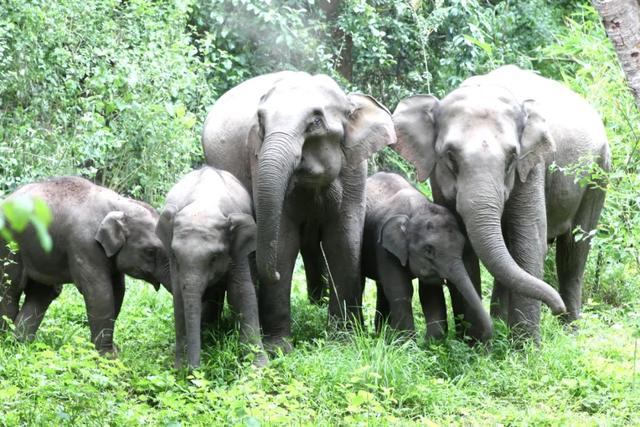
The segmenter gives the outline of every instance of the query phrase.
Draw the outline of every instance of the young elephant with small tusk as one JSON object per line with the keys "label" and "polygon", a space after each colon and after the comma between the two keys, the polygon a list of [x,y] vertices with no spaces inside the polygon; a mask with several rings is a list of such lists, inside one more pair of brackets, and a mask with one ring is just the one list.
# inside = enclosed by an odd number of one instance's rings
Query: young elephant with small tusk
{"label": "young elephant with small tusk", "polygon": [[258,351],[254,360],[254,365],[263,366],[268,360],[262,350],[256,293],[250,270],[249,254],[255,251],[256,226],[252,213],[252,202],[248,193],[237,179],[230,173],[209,167],[204,167],[186,175],[170,191],[156,231],[170,254],[171,277],[174,284],[174,311],[176,334],[176,368],[182,367],[186,351],[187,363],[190,368],[199,367],[201,358],[201,322],[216,322],[220,317],[226,292],[232,309],[239,318],[241,339],[244,343],[253,345]]}
{"label": "young elephant with small tusk", "polygon": [[[0,246],[0,261],[9,261],[7,272],[11,281],[4,289],[0,306],[0,318],[5,315],[16,323],[16,335],[21,339],[33,339],[50,303],[59,295],[63,283],[74,283],[84,297],[93,344],[103,354],[117,352],[113,339],[115,322],[121,309],[125,291],[124,274],[152,283],[157,289],[161,283],[171,290],[167,252],[155,233],[159,214],[150,206],[118,194],[78,177],[61,177],[25,185],[9,196],[9,200],[38,197],[51,209],[52,221],[48,229],[53,244],[51,252],[44,251],[33,227],[29,226],[24,232],[14,234],[20,250],[14,254],[10,253],[3,242]],[[19,302],[23,291],[26,299],[20,309]]]}
{"label": "young elephant with small tusk", "polygon": [[401,331],[414,331],[412,304],[413,287],[411,279],[418,278],[420,299],[427,326],[427,338],[438,338],[444,336],[447,330],[446,309],[442,285],[444,279],[456,284],[450,287],[450,292],[463,298],[468,307],[464,319],[471,324],[467,334],[475,341],[486,342],[492,335],[492,324],[489,315],[483,307],[481,299],[466,271],[462,257],[466,240],[459,228],[457,220],[449,210],[431,202],[408,182],[397,174],[380,172],[367,179],[366,194],[367,206],[363,239],[363,276],[375,280],[377,285],[376,329],[380,330],[383,320],[388,320],[392,328]]}

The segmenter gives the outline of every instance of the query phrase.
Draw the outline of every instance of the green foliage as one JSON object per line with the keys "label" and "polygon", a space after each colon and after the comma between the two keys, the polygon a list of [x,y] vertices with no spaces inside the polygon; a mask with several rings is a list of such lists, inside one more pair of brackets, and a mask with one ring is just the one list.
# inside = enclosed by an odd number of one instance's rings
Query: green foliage
{"label": "green foliage", "polygon": [[537,60],[544,73],[564,82],[583,96],[596,108],[603,118],[611,148],[612,160],[611,172],[605,178],[600,170],[582,170],[582,179],[600,185],[607,182],[607,197],[597,232],[592,239],[592,248],[585,282],[584,299],[600,303],[628,306],[638,300],[640,253],[638,246],[640,239],[640,201],[637,190],[640,186],[640,157],[637,152],[640,139],[640,113],[628,88],[612,47],[595,11],[590,7],[583,7],[566,19],[566,28],[557,34],[557,42],[541,50]]}
{"label": "green foliage", "polygon": [[[544,311],[542,346],[516,350],[503,323],[498,323],[491,351],[472,349],[453,339],[440,343],[402,342],[388,332],[379,338],[363,330],[347,336],[326,332],[326,309],[306,304],[301,271],[296,272],[293,308],[295,352],[256,372],[234,334],[219,330],[204,337],[203,367],[192,375],[172,370],[174,334],[170,296],[137,282],[130,286],[115,336],[121,349],[119,360],[100,359],[90,346],[83,297],[70,286],[53,304],[34,344],[21,344],[5,333],[0,338],[0,425],[263,425],[296,424],[329,425],[538,424],[638,425],[640,411],[634,342],[640,333],[638,268],[639,264],[640,219],[638,139],[640,118],[597,16],[585,1],[523,0],[435,0],[345,0],[337,17],[326,17],[315,0],[85,0],[5,0],[0,9],[0,190],[7,192],[22,183],[52,175],[79,174],[127,194],[158,204],[178,176],[203,161],[198,135],[208,107],[229,88],[255,75],[286,69],[328,73],[348,89],[371,93],[393,110],[398,101],[409,94],[431,92],[441,97],[466,78],[512,62],[562,81],[587,98],[603,116],[612,148],[612,171],[608,176],[608,195],[586,274],[584,315],[575,334],[569,334]],[[46,226],[48,216],[38,201],[2,205],[0,228],[8,222],[15,229],[25,225],[24,217]],[[370,169],[396,170],[415,180],[411,167],[392,150],[386,149],[370,162]],[[337,71],[351,41],[352,80],[347,82]],[[364,298],[368,326],[373,309],[372,285]],[[588,182],[605,177],[592,169],[580,176]],[[551,257],[546,268],[547,280],[555,281]],[[424,333],[424,321],[417,318],[418,334]],[[419,186],[428,195],[428,184]]]}
{"label": "green foliage", "polygon": [[[6,201],[0,200],[0,235],[5,242],[14,242],[12,231],[19,233],[25,230],[30,223],[33,226],[44,250],[48,252],[52,247],[52,241],[47,229],[52,219],[51,213],[47,205],[40,198],[28,198],[24,197]],[[5,244],[1,240],[0,244]]]}
{"label": "green foliage", "polygon": [[196,55],[197,51],[185,29],[189,3],[138,1],[28,1],[8,0],[0,9],[0,127],[1,144],[0,189],[11,189],[21,183],[52,175],[80,174],[134,196],[157,202],[177,177],[195,163],[201,163],[196,118],[204,116],[204,106],[212,101],[208,85]]}
{"label": "green foliage", "polygon": [[[380,337],[361,331],[351,335],[331,337],[320,332],[310,339],[308,329],[324,331],[326,311],[308,305],[305,299],[303,272],[296,272],[293,308],[296,349],[292,354],[271,361],[267,369],[255,370],[243,356],[236,334],[222,331],[206,334],[204,341],[203,367],[192,375],[172,370],[174,344],[171,297],[164,291],[156,292],[143,282],[131,282],[116,331],[116,340],[121,350],[118,360],[100,358],[90,344],[82,297],[71,285],[51,307],[34,344],[17,344],[11,336],[0,337],[0,425],[432,425],[526,425],[637,425],[640,421],[640,395],[632,387],[634,321],[621,310],[585,314],[577,334],[567,334],[556,320],[544,312],[541,347],[530,345],[516,351],[504,325],[499,322],[491,351],[473,349],[454,339],[428,344],[396,340],[392,334]],[[371,325],[374,306],[374,286],[370,283],[365,299],[366,325]],[[425,332],[424,320],[418,322],[419,337]],[[227,312],[223,321],[227,327],[232,324]]]}

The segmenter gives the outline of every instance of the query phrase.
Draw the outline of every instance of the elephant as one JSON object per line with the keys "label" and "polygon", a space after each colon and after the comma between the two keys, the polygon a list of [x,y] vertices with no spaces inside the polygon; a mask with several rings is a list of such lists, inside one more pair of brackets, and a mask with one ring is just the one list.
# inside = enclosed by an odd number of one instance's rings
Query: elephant
{"label": "elephant", "polygon": [[[564,85],[513,65],[506,65],[486,74],[469,78],[440,101],[431,95],[415,95],[400,102],[393,115],[398,137],[397,151],[415,166],[420,180],[430,179],[435,201],[451,209],[461,218],[472,247],[465,252],[466,265],[476,286],[480,286],[478,256],[495,279],[490,309],[493,316],[505,321],[518,336],[529,337],[539,342],[540,301],[546,304],[568,324],[579,317],[584,270],[590,246],[589,239],[577,239],[573,232],[579,226],[587,235],[595,229],[605,200],[605,182],[594,182],[585,186],[577,182],[583,172],[569,172],[596,167],[606,171],[610,169],[610,153],[604,126],[597,112],[582,98]],[[555,240],[559,293],[542,279],[547,244]],[[456,296],[453,304],[461,311],[465,310]]]}
{"label": "elephant", "polygon": [[249,191],[254,201],[257,229],[256,261],[259,286],[259,307],[265,347],[270,351],[281,350],[286,353],[291,350],[291,315],[290,298],[292,273],[299,248],[317,247],[320,240],[325,250],[329,271],[333,280],[329,303],[329,315],[341,323],[361,322],[360,252],[365,210],[365,186],[368,156],[385,146],[395,143],[395,133],[390,112],[370,96],[358,94],[346,95],[334,80],[325,75],[311,75],[303,72],[283,71],[252,78],[231,89],[218,99],[207,116],[203,129],[202,142],[207,164],[232,172]]}
{"label": "elephant", "polygon": [[[149,282],[158,290],[160,283],[171,292],[168,255],[154,231],[159,215],[152,207],[142,202],[121,196],[109,189],[94,184],[83,178],[71,176],[54,178],[24,185],[9,196],[8,201],[26,198],[39,198],[47,204],[53,216],[48,230],[53,243],[51,252],[45,252],[32,225],[22,232],[13,234],[20,250],[13,254],[2,244],[0,258],[11,263],[7,271],[10,279],[0,302],[0,316],[5,315],[15,323],[18,338],[24,340],[33,339],[50,304],[60,293],[64,283],[74,283],[84,298],[93,343],[101,354],[115,355],[117,350],[113,340],[115,322],[120,312],[125,292],[125,275]],[[26,296],[21,308],[18,303],[23,292]]]}
{"label": "elephant", "polygon": [[377,290],[376,328],[379,332],[384,319],[389,319],[391,328],[401,331],[414,332],[414,323],[412,309],[413,279],[418,277],[420,301],[427,325],[427,338],[442,338],[447,333],[447,313],[442,284],[444,279],[451,280],[463,298],[473,317],[466,319],[471,325],[469,336],[476,341],[487,342],[492,334],[492,324],[489,314],[485,310],[465,267],[462,257],[466,240],[454,215],[446,208],[433,203],[401,176],[393,173],[379,172],[368,178],[366,185],[366,212],[362,252],[362,264],[363,276],[376,281]]}
{"label": "elephant", "polygon": [[155,232],[169,253],[171,277],[173,289],[176,347],[175,365],[178,370],[183,366],[186,348],[186,361],[189,368],[196,368],[200,365],[201,353],[201,321],[218,321],[221,315],[226,291],[232,310],[238,315],[242,341],[258,349],[254,363],[258,366],[266,365],[266,356],[262,352],[257,298],[250,268],[249,255],[256,250],[256,229],[251,198],[240,182],[230,173],[209,167],[203,167],[184,176],[169,192]]}

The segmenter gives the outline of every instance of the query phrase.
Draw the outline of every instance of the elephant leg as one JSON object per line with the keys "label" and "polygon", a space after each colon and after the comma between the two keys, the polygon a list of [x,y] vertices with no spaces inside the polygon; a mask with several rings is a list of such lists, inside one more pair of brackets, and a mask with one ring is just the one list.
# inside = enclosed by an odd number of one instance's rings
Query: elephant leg
{"label": "elephant leg", "polygon": [[439,339],[445,337],[448,329],[447,320],[446,300],[445,300],[442,281],[434,283],[429,283],[419,280],[419,296],[422,309],[426,324],[426,339]]}
{"label": "elephant leg", "polygon": [[[543,279],[544,260],[547,249],[547,228],[544,186],[544,170],[543,165],[538,165],[529,174],[526,185],[515,188],[505,207],[503,222],[505,242],[512,257],[521,268],[536,278]],[[518,293],[509,291],[508,323],[514,333],[520,337],[530,337],[539,343],[540,335],[539,327],[540,321],[541,301],[526,297]]]}
{"label": "elephant leg", "polygon": [[259,315],[264,334],[264,345],[266,350],[275,354],[279,349],[286,353],[292,351],[291,336],[291,281],[300,242],[299,229],[290,219],[283,215],[280,226],[278,241],[277,271],[280,275],[280,279],[274,283],[259,283]]}
{"label": "elephant leg", "polygon": [[389,307],[389,323],[392,328],[401,332],[408,332],[413,333],[415,330],[412,307],[413,288],[411,274],[400,263],[397,258],[379,246],[376,250],[376,258],[379,280]]}
{"label": "elephant leg", "polygon": [[202,315],[202,328],[216,327],[219,325],[222,317],[224,306],[224,299],[227,287],[224,283],[219,283],[208,287],[205,291],[203,296]]}
{"label": "elephant leg", "polygon": [[[464,299],[457,289],[457,285],[453,282],[449,282],[449,290],[452,302],[452,307],[454,314],[454,319],[456,330],[456,336],[460,339],[468,335],[472,340],[481,337],[474,337],[471,332],[473,328],[468,330],[468,323],[473,317],[467,309],[466,303]],[[470,279],[473,283],[477,293],[481,296],[481,279],[479,261],[475,253],[469,244],[466,244],[463,254],[463,260]]]}
{"label": "elephant leg", "polygon": [[328,275],[323,253],[320,244],[320,228],[318,224],[309,222],[302,227],[302,232],[300,252],[303,259],[307,286],[307,290],[309,301],[313,304],[319,305],[323,303],[327,297],[329,288]]}
{"label": "elephant leg", "polygon": [[96,268],[89,268],[89,263],[84,260],[77,260],[71,267],[71,274],[74,281],[82,291],[86,307],[88,320],[91,332],[91,339],[97,349],[101,355],[117,353],[113,340],[115,323],[115,306],[114,287],[109,273]]}
{"label": "elephant leg", "polygon": [[490,309],[490,313],[493,318],[499,319],[507,323],[508,321],[509,293],[510,295],[508,288],[498,281],[494,279],[494,285],[491,297]]}
{"label": "elephant leg", "polygon": [[187,347],[187,343],[186,338],[187,334],[186,327],[186,321],[184,309],[185,307],[182,292],[182,285],[179,281],[176,262],[174,257],[171,255],[170,264],[170,269],[172,288],[173,305],[176,343],[175,350],[175,369],[181,369],[185,363]]}
{"label": "elephant leg", "polygon": [[390,309],[389,302],[384,292],[382,284],[378,280],[376,283],[377,292],[376,293],[376,310],[374,320],[375,329],[378,334],[382,331],[383,325],[388,322],[389,318]]}
{"label": "elephant leg", "polygon": [[257,366],[265,366],[267,362],[267,358],[262,346],[257,299],[254,285],[252,281],[248,261],[245,259],[233,264],[230,274],[230,279],[228,285],[228,295],[229,303],[233,311],[236,315],[240,326],[240,342],[253,346],[257,351],[254,363]]}
{"label": "elephant leg", "polygon": [[[560,293],[567,308],[567,314],[562,318],[567,322],[572,322],[579,318],[582,302],[582,289],[584,273],[590,247],[590,237],[576,242],[572,230],[569,231],[558,237],[556,245],[556,261]],[[572,229],[579,227],[584,231],[585,235],[596,228],[603,207],[605,196],[604,191],[596,188],[588,188],[572,224]]]}
{"label": "elephant leg", "polygon": [[29,279],[24,291],[25,295],[25,301],[18,314],[15,321],[16,327],[15,333],[18,339],[22,341],[29,341],[33,340],[48,308],[53,300],[60,295],[61,286],[54,287],[45,285]]}
{"label": "elephant leg", "polygon": [[7,325],[3,318],[5,316],[14,323],[19,312],[19,308],[20,299],[27,283],[27,277],[23,273],[21,266],[15,264],[9,266],[5,271],[9,277],[6,283],[4,283],[0,303],[0,330],[7,330]]}
{"label": "elephant leg", "polygon": [[125,293],[125,279],[124,274],[118,273],[113,275],[112,279],[114,299],[114,307],[115,319],[117,319],[120,313],[122,306]]}
{"label": "elephant leg", "polygon": [[352,213],[348,215],[342,214],[331,224],[323,228],[323,237],[322,248],[327,258],[330,281],[329,315],[334,319],[349,326],[352,321],[362,325],[361,258],[361,251],[362,233],[364,221],[364,208],[361,215]]}

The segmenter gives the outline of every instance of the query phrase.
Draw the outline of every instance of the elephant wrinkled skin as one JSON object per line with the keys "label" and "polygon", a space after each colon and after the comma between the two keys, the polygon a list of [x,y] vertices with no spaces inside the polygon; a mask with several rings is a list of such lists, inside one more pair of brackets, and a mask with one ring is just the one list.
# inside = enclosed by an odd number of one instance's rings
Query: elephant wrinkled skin
{"label": "elephant wrinkled skin", "polygon": [[414,331],[412,308],[413,278],[419,278],[419,295],[427,326],[427,338],[441,338],[447,333],[447,315],[443,289],[443,279],[451,281],[462,296],[472,317],[465,319],[470,325],[469,336],[477,341],[486,342],[492,334],[491,320],[483,305],[465,268],[462,257],[466,241],[453,214],[444,207],[434,204],[402,177],[396,174],[380,172],[368,178],[366,192],[367,207],[363,240],[363,275],[376,281],[377,296],[376,327],[379,331],[383,319],[388,318],[393,329],[404,331]]}
{"label": "elephant wrinkled skin", "polygon": [[[15,322],[18,338],[33,339],[50,303],[59,295],[63,283],[74,283],[85,299],[92,341],[101,353],[116,353],[113,339],[115,322],[120,312],[125,292],[124,274],[152,283],[157,289],[161,283],[170,291],[169,261],[162,243],[154,233],[159,215],[150,205],[122,196],[79,177],[62,177],[25,185],[9,196],[9,200],[25,197],[38,197],[48,205],[52,213],[52,221],[48,230],[54,244],[50,253],[43,251],[32,225],[21,233],[14,233],[20,249],[16,254],[11,254],[3,243],[0,252],[0,259],[9,259],[16,263],[9,266],[10,283],[5,287],[0,304],[0,316],[5,315]],[[20,309],[19,302],[23,291],[26,299]]]}
{"label": "elephant wrinkled skin", "polygon": [[[589,249],[589,239],[577,240],[572,233],[577,226],[587,233],[595,229],[604,201],[603,182],[581,187],[571,173],[562,173],[561,168],[578,165],[587,168],[597,166],[607,171],[610,166],[610,154],[604,127],[598,114],[584,99],[561,84],[511,65],[468,79],[441,101],[429,95],[419,95],[403,100],[393,113],[398,139],[396,149],[416,167],[420,180],[430,177],[435,201],[448,207],[461,217],[473,249],[464,255],[471,276],[479,287],[478,256],[495,278],[492,300],[492,313],[520,331],[539,340],[540,300],[545,302],[555,314],[562,314],[570,322],[580,315],[583,274]],[[556,239],[557,266],[561,294],[541,280],[548,241]],[[554,162],[558,168],[548,168]]]}
{"label": "elephant wrinkled skin", "polygon": [[[258,230],[256,255],[259,284],[260,321],[263,329],[265,346],[269,349],[291,350],[289,339],[291,334],[290,300],[291,278],[296,257],[301,247],[317,247],[320,243],[304,241],[312,236],[323,245],[334,284],[331,288],[329,310],[330,316],[342,319],[360,319],[360,251],[365,210],[366,159],[375,151],[396,141],[391,114],[371,97],[357,94],[346,95],[329,76],[286,71],[253,78],[228,91],[218,100],[209,113],[203,129],[202,141],[207,164],[232,172],[252,194]],[[306,257],[308,272],[318,263],[318,256]]]}
{"label": "elephant wrinkled skin", "polygon": [[249,263],[249,254],[255,251],[256,228],[250,196],[239,181],[228,172],[206,167],[185,175],[169,192],[156,231],[169,253],[174,302],[174,312],[176,335],[176,368],[180,368],[184,361],[185,349],[189,367],[194,368],[200,366],[201,338],[201,323],[216,323],[221,316],[225,293],[234,312],[238,316],[242,341],[258,349],[254,363],[259,366],[266,365],[266,356],[262,352],[256,294]]}

